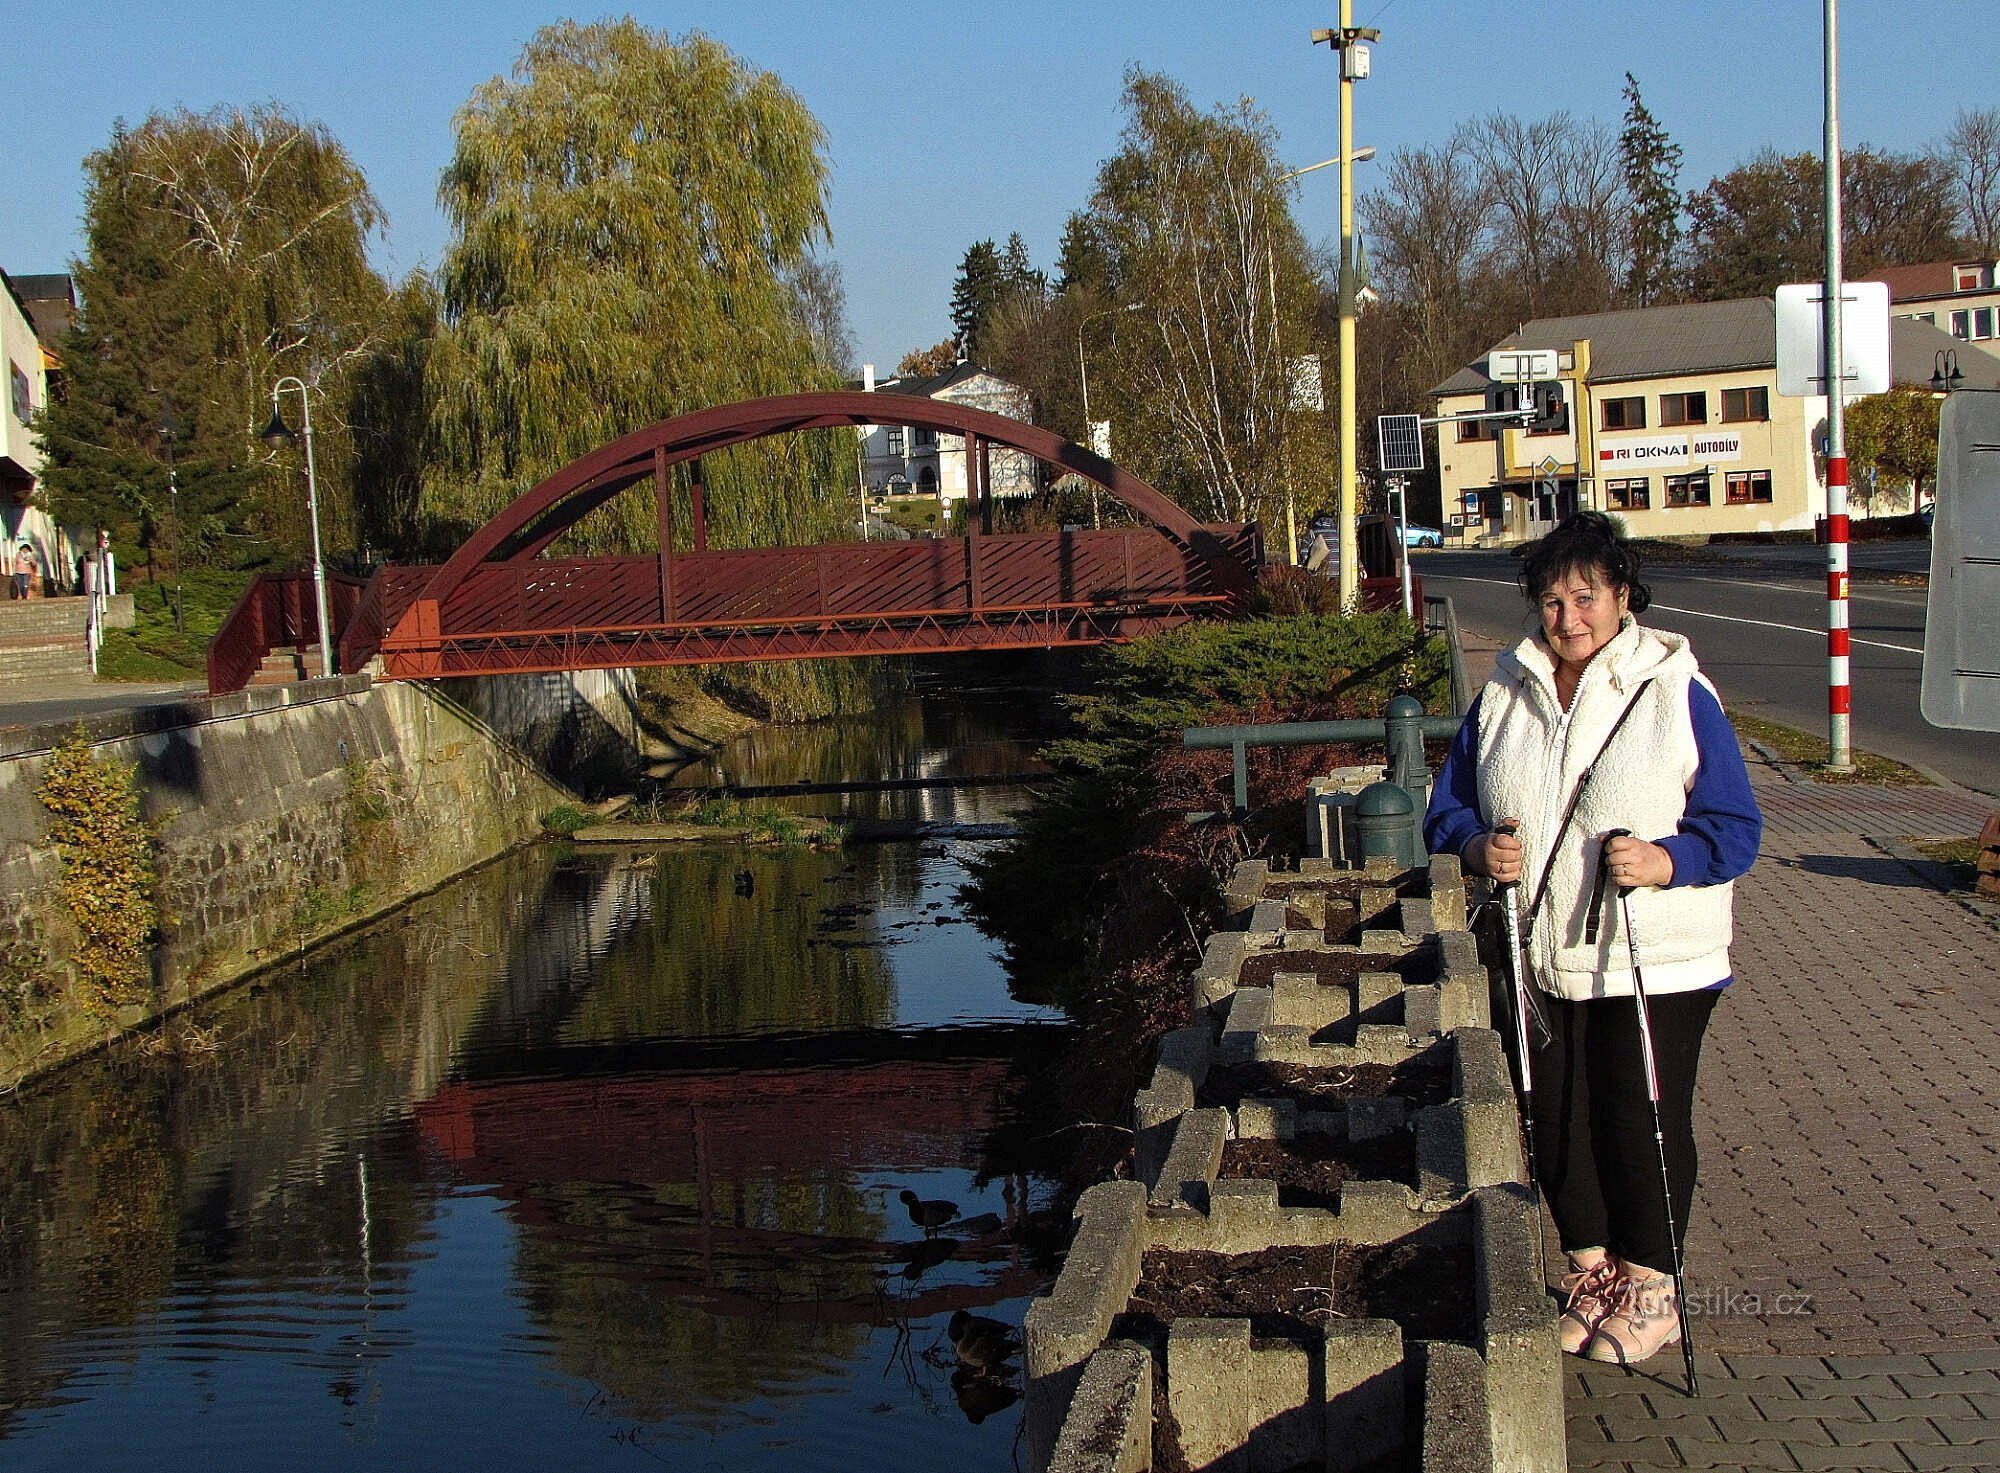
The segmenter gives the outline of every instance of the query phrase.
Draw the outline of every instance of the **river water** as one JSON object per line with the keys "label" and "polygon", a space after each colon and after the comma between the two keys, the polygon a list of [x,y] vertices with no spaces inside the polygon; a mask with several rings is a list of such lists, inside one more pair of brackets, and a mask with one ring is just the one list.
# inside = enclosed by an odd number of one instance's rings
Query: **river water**
{"label": "river water", "polygon": [[[124,1046],[0,1106],[0,1468],[8,1469],[769,1468],[1012,1469],[1017,1461],[1018,1372],[961,1372],[945,1329],[958,1308],[1017,1324],[1047,1276],[1049,1186],[1023,1106],[1030,1065],[1062,1042],[1060,1015],[1014,996],[996,949],[959,916],[967,841],[854,844],[836,854],[719,845],[608,852],[539,846],[466,877],[360,938],[223,997],[170,1047]],[[739,781],[993,774],[1029,767],[1017,702],[928,699],[862,723],[766,737],[723,757]],[[1018,787],[817,796],[810,807],[975,823],[1003,821],[1026,800]],[[953,1205],[956,1221],[931,1232],[914,1222],[901,1194]]]}

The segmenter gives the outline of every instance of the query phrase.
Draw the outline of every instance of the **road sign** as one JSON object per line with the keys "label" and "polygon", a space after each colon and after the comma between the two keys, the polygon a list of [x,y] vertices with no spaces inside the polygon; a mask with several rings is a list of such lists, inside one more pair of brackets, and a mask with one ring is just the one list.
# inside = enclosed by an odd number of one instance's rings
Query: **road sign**
{"label": "road sign", "polygon": [[1542,478],[1552,478],[1560,468],[1561,462],[1552,456],[1545,456],[1537,463],[1535,469]]}
{"label": "road sign", "polygon": [[1424,464],[1420,416],[1415,414],[1378,415],[1378,466],[1382,472],[1407,472],[1422,471]]}
{"label": "road sign", "polygon": [[[1824,283],[1781,285],[1776,290],[1776,365],[1778,394],[1787,397],[1810,397],[1826,394],[1826,350],[1823,319]],[[1843,396],[1848,399],[1887,391],[1890,386],[1889,288],[1883,282],[1846,282],[1842,289]]]}
{"label": "road sign", "polygon": [[1519,383],[1552,380],[1559,374],[1559,356],[1557,350],[1549,349],[1528,350],[1513,349],[1509,350],[1495,350],[1489,353],[1487,369],[1488,377],[1497,382]]}
{"label": "road sign", "polygon": [[1959,390],[1945,400],[1941,416],[1937,490],[1921,692],[1921,713],[1933,726],[2000,732],[2000,390]]}

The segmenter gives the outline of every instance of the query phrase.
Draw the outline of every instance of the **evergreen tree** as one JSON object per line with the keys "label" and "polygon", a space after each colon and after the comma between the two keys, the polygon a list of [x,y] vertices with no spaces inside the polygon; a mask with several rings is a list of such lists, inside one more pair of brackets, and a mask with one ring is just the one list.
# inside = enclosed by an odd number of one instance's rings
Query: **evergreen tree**
{"label": "evergreen tree", "polygon": [[1066,221],[1058,252],[1056,290],[1061,293],[1080,291],[1096,296],[1106,296],[1112,293],[1109,252],[1097,228],[1096,218],[1087,212],[1071,212]]}
{"label": "evergreen tree", "polygon": [[990,238],[973,244],[965,253],[953,289],[950,305],[950,318],[966,355],[976,359],[981,330],[1006,293],[1006,279],[1000,254]]}
{"label": "evergreen tree", "polygon": [[1012,232],[1000,257],[1002,289],[1003,297],[1026,296],[1039,300],[1047,295],[1048,281],[1046,274],[1033,267],[1024,240],[1018,232]]}
{"label": "evergreen tree", "polygon": [[39,425],[49,455],[45,473],[52,510],[63,523],[107,526],[121,555],[182,565],[245,564],[302,554],[309,546],[303,463],[298,455],[273,456],[255,437],[270,415],[270,385],[289,373],[312,385],[323,533],[334,548],[347,545],[352,525],[347,401],[350,379],[373,342],[386,289],[366,262],[366,241],[382,216],[358,169],[325,129],[269,107],[155,114],[86,159],[85,258],[72,264],[83,306],[63,350],[68,389]]}
{"label": "evergreen tree", "polygon": [[1631,207],[1631,242],[1627,294],[1636,305],[1650,306],[1671,298],[1674,264],[1681,240],[1679,179],[1682,151],[1644,104],[1635,77],[1626,72],[1624,95],[1627,105],[1619,145],[1624,183]]}
{"label": "evergreen tree", "polygon": [[[456,150],[442,177],[440,199],[455,232],[439,272],[444,323],[426,369],[432,403],[423,508],[442,536],[483,522],[534,483],[582,454],[660,419],[713,404],[835,385],[838,377],[818,361],[791,281],[826,234],[824,132],[796,94],[698,32],[677,41],[628,20],[547,26],[528,42],[511,76],[485,82],[456,116]],[[819,541],[845,524],[852,446],[823,433],[758,442],[705,459],[713,544]],[[568,547],[583,552],[655,546],[658,525],[648,496],[621,495],[568,535]]]}

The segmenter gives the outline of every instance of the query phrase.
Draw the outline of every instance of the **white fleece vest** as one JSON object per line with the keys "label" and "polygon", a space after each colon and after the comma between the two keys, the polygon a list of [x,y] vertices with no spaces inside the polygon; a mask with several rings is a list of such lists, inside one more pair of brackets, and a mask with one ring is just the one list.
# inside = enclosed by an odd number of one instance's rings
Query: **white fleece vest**
{"label": "white fleece vest", "polygon": [[[1538,636],[1501,655],[1479,701],[1478,778],[1481,810],[1491,823],[1518,817],[1527,863],[1519,898],[1525,908],[1549,872],[1541,908],[1533,916],[1528,949],[1535,982],[1545,991],[1569,1001],[1631,995],[1629,948],[1616,886],[1606,885],[1595,944],[1585,942],[1586,926],[1603,837],[1619,827],[1652,842],[1675,834],[1699,760],[1688,709],[1688,683],[1702,678],[1684,638],[1643,628],[1627,618],[1622,629],[1587,666],[1566,716],[1556,694],[1553,657]],[[1630,896],[1631,917],[1648,994],[1700,990],[1729,977],[1733,885],[1636,888]],[[1550,845],[1585,768],[1595,759],[1595,772],[1553,855]],[[1643,683],[1636,705],[1606,747],[1606,736]]]}

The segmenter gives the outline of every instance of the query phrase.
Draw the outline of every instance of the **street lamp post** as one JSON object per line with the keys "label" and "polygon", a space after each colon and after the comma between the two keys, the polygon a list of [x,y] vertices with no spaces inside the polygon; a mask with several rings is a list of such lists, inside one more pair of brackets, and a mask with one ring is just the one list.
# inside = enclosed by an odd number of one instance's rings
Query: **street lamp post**
{"label": "street lamp post", "polygon": [[1940,395],[1949,394],[1962,386],[1965,377],[1959,366],[1955,349],[1937,350],[1934,360],[1934,371],[1929,382],[1932,393]]}
{"label": "street lamp post", "polygon": [[278,380],[272,388],[273,415],[259,437],[273,449],[293,442],[296,437],[283,420],[279,406],[279,394],[288,387],[296,389],[301,397],[303,430],[308,478],[308,493],[312,538],[312,570],[322,676],[335,674],[331,648],[329,610],[321,545],[309,392],[306,384],[295,376],[287,375]]}
{"label": "street lamp post", "polygon": [[[1275,280],[1274,230],[1267,232],[1267,278],[1274,348],[1284,380],[1288,411],[1290,406],[1291,382],[1289,365],[1282,352]],[[1369,161],[1377,155],[1374,146],[1365,146],[1347,155],[1334,157],[1280,173],[1277,182],[1284,184],[1326,167]],[[1285,482],[1286,530],[1289,563],[1297,567],[1302,561],[1296,527],[1295,502],[1291,480],[1281,463],[1281,474]]]}
{"label": "street lamp post", "polygon": [[[1079,324],[1076,335],[1085,439],[1087,448],[1098,451],[1094,439],[1094,425],[1090,412],[1087,369],[1087,363],[1084,351],[1084,333],[1089,324],[1096,319],[1137,310],[1141,304],[1129,303],[1123,305],[1108,307],[1086,314]],[[1094,481],[1091,489],[1093,530],[1101,530],[1101,519],[1098,487]],[[1108,460],[1108,437],[1104,452]]]}
{"label": "street lamp post", "polygon": [[1355,28],[1352,23],[1352,0],[1340,0],[1338,29],[1313,31],[1313,43],[1328,43],[1339,55],[1339,219],[1340,241],[1339,282],[1339,472],[1340,596],[1343,612],[1352,613],[1358,610],[1356,371],[1356,280],[1353,231],[1353,199],[1352,84],[1369,76],[1371,54],[1368,44],[1379,40],[1379,32],[1371,28]]}

